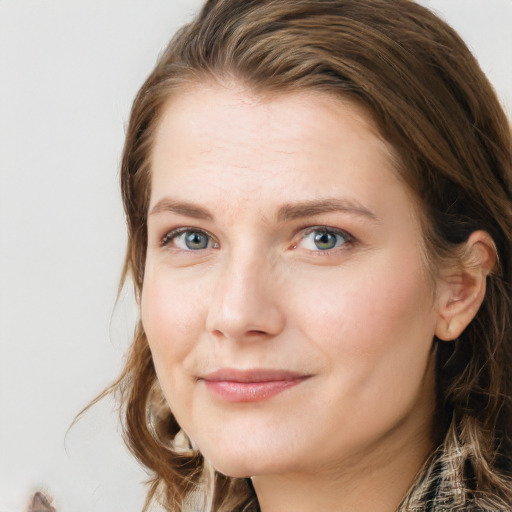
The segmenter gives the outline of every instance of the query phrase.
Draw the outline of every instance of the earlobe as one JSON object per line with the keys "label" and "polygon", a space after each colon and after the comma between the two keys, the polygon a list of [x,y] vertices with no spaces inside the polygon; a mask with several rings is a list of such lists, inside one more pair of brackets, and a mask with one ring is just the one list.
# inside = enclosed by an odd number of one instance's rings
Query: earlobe
{"label": "earlobe", "polygon": [[444,341],[452,341],[459,337],[475,316],[482,303],[485,296],[487,275],[493,270],[496,262],[496,249],[492,239],[485,231],[474,231],[461,249],[461,256],[458,260],[457,265],[444,270],[438,281],[438,315],[435,332],[436,337]]}

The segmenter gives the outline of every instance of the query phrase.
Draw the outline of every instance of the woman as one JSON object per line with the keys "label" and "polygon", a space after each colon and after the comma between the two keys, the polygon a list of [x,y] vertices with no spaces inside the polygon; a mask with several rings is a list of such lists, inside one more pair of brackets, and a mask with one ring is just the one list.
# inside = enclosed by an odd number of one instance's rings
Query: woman
{"label": "woman", "polygon": [[209,0],[197,18],[179,31],[133,102],[120,175],[130,238],[123,277],[132,276],[142,313],[126,368],[112,389],[121,392],[128,446],[153,475],[147,503],[157,498],[167,510],[362,511],[503,511],[512,509],[511,336],[511,139],[509,125],[488,82],[459,36],[431,12],[407,0]]}

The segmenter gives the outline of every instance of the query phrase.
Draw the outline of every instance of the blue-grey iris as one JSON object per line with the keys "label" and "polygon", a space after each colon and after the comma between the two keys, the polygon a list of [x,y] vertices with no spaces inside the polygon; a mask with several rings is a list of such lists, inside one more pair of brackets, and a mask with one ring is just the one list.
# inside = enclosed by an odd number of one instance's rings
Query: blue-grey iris
{"label": "blue-grey iris", "polygon": [[188,249],[194,250],[198,250],[207,248],[209,240],[209,237],[203,233],[197,232],[188,232],[185,236],[185,243]]}
{"label": "blue-grey iris", "polygon": [[314,242],[316,247],[321,250],[327,250],[332,249],[336,247],[339,235],[325,231],[315,233],[314,238]]}

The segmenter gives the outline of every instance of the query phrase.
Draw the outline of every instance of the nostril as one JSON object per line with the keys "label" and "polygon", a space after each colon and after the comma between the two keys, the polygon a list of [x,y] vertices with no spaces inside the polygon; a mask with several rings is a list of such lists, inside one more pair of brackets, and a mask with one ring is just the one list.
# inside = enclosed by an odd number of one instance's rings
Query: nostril
{"label": "nostril", "polygon": [[265,336],[268,334],[264,331],[258,330],[251,330],[247,332],[248,337],[249,336],[253,335],[254,336]]}
{"label": "nostril", "polygon": [[255,340],[267,337],[270,335],[266,331],[260,330],[248,330],[244,332],[236,333],[232,333],[224,332],[221,330],[217,329],[211,332],[217,338],[229,338],[238,340],[242,341],[243,340]]}

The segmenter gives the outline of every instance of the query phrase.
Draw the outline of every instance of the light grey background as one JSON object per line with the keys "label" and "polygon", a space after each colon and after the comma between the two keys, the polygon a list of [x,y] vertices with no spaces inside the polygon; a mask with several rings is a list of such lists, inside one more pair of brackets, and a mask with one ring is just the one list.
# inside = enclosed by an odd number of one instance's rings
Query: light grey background
{"label": "light grey background", "polygon": [[[118,190],[118,169],[124,130],[132,98],[174,30],[195,12],[199,0],[0,0],[0,463],[0,512],[25,512],[29,492],[39,485],[54,494],[59,512],[140,512],[144,495],[143,481],[146,476],[121,443],[112,406],[108,401],[95,407],[63,438],[75,414],[119,373],[136,314],[129,293],[124,293],[114,315],[113,308],[125,245],[124,224]],[[501,97],[509,116],[512,111],[512,0],[424,0],[454,26],[471,46]]]}

